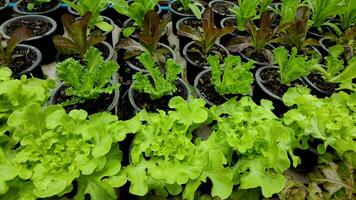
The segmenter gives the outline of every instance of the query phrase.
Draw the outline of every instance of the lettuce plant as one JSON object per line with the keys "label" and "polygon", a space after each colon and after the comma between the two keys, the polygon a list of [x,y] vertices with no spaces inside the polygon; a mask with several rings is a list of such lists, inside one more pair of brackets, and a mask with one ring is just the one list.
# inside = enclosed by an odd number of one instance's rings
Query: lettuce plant
{"label": "lettuce plant", "polygon": [[301,55],[297,55],[297,49],[293,46],[291,53],[290,51],[290,56],[288,50],[283,47],[279,47],[273,50],[274,56],[274,61],[278,66],[279,68],[280,80],[282,84],[289,84],[294,81],[304,76],[310,75],[309,74],[313,71],[319,70],[320,65],[318,64],[320,59],[316,58],[309,58],[305,56]]}
{"label": "lettuce plant", "polygon": [[177,90],[175,83],[178,78],[178,74],[181,74],[182,67],[178,64],[172,59],[168,59],[166,63],[165,69],[157,67],[155,62],[153,58],[148,53],[144,53],[137,58],[143,65],[148,72],[148,75],[146,75],[141,72],[136,73],[133,78],[135,82],[134,89],[141,92],[144,92],[150,95],[151,99],[158,99],[164,96],[171,95]]}
{"label": "lettuce plant", "polygon": [[294,20],[298,9],[301,5],[302,0],[282,0],[281,3],[281,8],[280,13],[279,13],[281,17],[280,22],[280,24],[283,24],[293,22]]}
{"label": "lettuce plant", "polygon": [[201,19],[201,16],[202,14],[197,3],[193,0],[178,0],[179,2],[182,6],[185,13],[190,12],[188,11],[192,11],[196,18]]}
{"label": "lettuce plant", "polygon": [[116,194],[113,188],[121,186],[126,182],[125,174],[121,172],[121,164],[122,154],[116,141],[113,140],[113,131],[116,127],[117,117],[104,113],[99,113],[88,117],[86,112],[82,110],[74,110],[67,114],[65,110],[59,106],[52,106],[43,111],[40,105],[36,104],[31,104],[21,109],[16,111],[10,115],[8,122],[11,132],[10,137],[21,144],[21,147],[13,147],[14,156],[10,158],[16,172],[17,178],[6,182],[11,187],[4,195],[11,199],[33,199],[61,196],[73,190],[73,181],[77,181],[77,188],[74,199],[84,199],[85,195],[89,195],[91,199],[95,200],[106,199],[117,199]]}
{"label": "lettuce plant", "polygon": [[291,165],[290,157],[295,168],[300,159],[293,154],[293,150],[296,145],[296,141],[293,130],[285,126],[272,112],[273,107],[271,102],[266,100],[261,100],[261,106],[256,105],[250,97],[243,97],[238,103],[235,99],[231,99],[221,106],[211,108],[211,112],[217,121],[216,134],[220,134],[220,140],[225,140],[230,148],[237,153],[237,162],[233,167],[234,177],[236,184],[239,184],[239,189],[248,189],[260,187],[262,191],[263,196],[270,197],[274,194],[279,192],[284,188],[286,180],[283,174]]}
{"label": "lettuce plant", "polygon": [[[162,196],[166,198],[168,194],[177,195],[183,190],[182,185],[187,183],[196,179],[201,175],[204,166],[195,155],[197,147],[192,141],[193,136],[192,133],[196,128],[208,119],[208,113],[203,100],[199,99],[194,99],[187,103],[182,97],[173,97],[169,104],[170,107],[176,110],[166,113],[161,111],[158,113],[149,113],[142,111],[137,115],[142,123],[138,127],[131,145],[131,150],[130,154],[131,160],[131,164],[125,168],[128,181],[130,181],[130,193],[141,196],[145,196],[151,189],[157,192]],[[194,198],[188,198],[190,200]]]}
{"label": "lettuce plant", "polygon": [[344,13],[340,15],[341,23],[342,28],[345,30],[355,25],[356,25],[356,5],[354,1],[350,0],[345,0],[345,9],[346,9]]}
{"label": "lettuce plant", "polygon": [[65,32],[66,36],[58,35],[53,36],[53,42],[57,50],[60,54],[69,55],[79,54],[82,58],[89,48],[103,41],[107,38],[99,31],[90,32],[88,35],[89,28],[88,30],[90,20],[93,14],[89,12],[85,13],[81,19],[77,20],[73,16],[66,14],[61,17],[61,19]]}
{"label": "lettuce plant", "polygon": [[82,103],[89,99],[94,99],[98,98],[101,94],[106,93],[111,94],[120,85],[111,83],[110,82],[112,76],[119,68],[118,64],[113,61],[105,62],[99,51],[95,47],[90,47],[84,56],[85,65],[81,64],[81,62],[70,58],[58,64],[57,68],[58,72],[58,76],[61,81],[68,87],[65,92],[65,94],[73,98],[63,103],[65,105],[70,105],[78,103]]}
{"label": "lettuce plant", "polygon": [[33,36],[33,32],[30,30],[24,27],[22,27],[17,29],[10,35],[10,39],[6,42],[6,47],[3,46],[2,41],[2,36],[0,33],[0,66],[9,66],[11,62],[13,56],[17,56],[15,55],[13,55],[16,45],[17,45],[23,41]]}
{"label": "lettuce plant", "polygon": [[33,0],[32,2],[27,4],[27,8],[30,12],[31,11],[36,7],[41,6],[42,4],[51,2],[51,0]]}
{"label": "lettuce plant", "polygon": [[219,38],[225,35],[234,31],[234,28],[231,26],[227,26],[221,29],[215,27],[214,15],[211,8],[206,8],[203,14],[203,19],[202,29],[198,30],[194,27],[182,24],[181,25],[178,30],[178,31],[180,35],[188,37],[195,41],[195,44],[199,47],[202,54],[202,56],[207,57],[210,50],[213,46],[218,38]]}
{"label": "lettuce plant", "polygon": [[[109,0],[112,4],[114,9],[119,13],[133,20],[138,27],[142,29],[144,25],[144,19],[146,14],[150,11],[154,11],[154,7],[158,4],[158,0],[133,0],[130,5],[126,0]],[[123,31],[124,35],[127,36],[131,35],[135,30],[135,28],[133,27],[126,27]]]}
{"label": "lettuce plant", "polygon": [[96,27],[97,27],[103,31],[107,32],[113,30],[113,29],[112,25],[107,22],[105,22],[103,17],[99,13],[108,6],[109,2],[108,0],[80,0],[76,1],[66,0],[61,0],[76,11],[79,15],[83,17],[88,12],[92,13],[92,17],[90,18],[89,25],[89,29],[92,30]]}
{"label": "lettuce plant", "polygon": [[142,32],[138,36],[139,42],[136,41],[130,38],[125,38],[119,42],[118,47],[126,50],[125,54],[124,59],[128,59],[141,54],[144,52],[149,53],[154,59],[157,63],[161,64],[165,63],[165,59],[166,59],[164,55],[170,51],[165,48],[158,48],[158,44],[163,32],[165,28],[169,22],[169,14],[164,15],[161,20],[157,13],[153,11],[149,11],[145,14],[143,28]]}
{"label": "lettuce plant", "polygon": [[289,22],[287,27],[282,31],[278,32],[278,37],[274,38],[272,41],[283,45],[287,45],[291,47],[296,47],[299,51],[303,51],[305,47],[313,45],[317,46],[319,45],[319,41],[313,38],[305,38],[307,37],[307,33],[309,28],[308,23],[310,15],[310,10],[309,8],[305,6],[301,6],[296,10],[295,17],[293,22]]}
{"label": "lettuce plant", "polygon": [[241,62],[241,58],[238,56],[234,56],[230,55],[225,58],[223,65],[223,69],[218,56],[208,56],[208,62],[211,68],[211,72],[212,76],[211,80],[217,92],[222,95],[231,94],[238,94],[247,95],[251,93],[252,89],[251,85],[254,80],[253,74],[249,71],[254,68],[254,62],[250,61],[246,63]]}
{"label": "lettuce plant", "polygon": [[326,57],[326,69],[322,68],[323,67],[318,68],[318,71],[322,74],[325,81],[331,83],[336,83],[340,84],[339,89],[347,89],[356,92],[356,84],[352,82],[354,81],[352,80],[356,78],[356,57],[354,57],[348,62],[347,66],[344,66],[344,62],[340,57],[344,52],[344,47],[341,45],[337,45],[330,48],[330,53],[328,57]]}
{"label": "lettuce plant", "polygon": [[55,85],[54,81],[50,80],[43,80],[35,78],[27,78],[26,76],[22,76],[19,80],[10,78],[12,73],[10,69],[3,66],[0,70],[0,141],[2,141],[2,134],[8,130],[7,128],[6,121],[9,115],[15,111],[24,107],[27,105],[32,104],[44,105],[47,101],[50,94]]}
{"label": "lettuce plant", "polygon": [[[323,24],[325,24],[328,19],[329,18],[338,15],[343,14],[345,11],[344,4],[344,0],[306,0],[306,1],[312,10],[312,20],[313,24],[312,26],[316,28],[320,28]],[[327,24],[331,25],[330,23]]]}
{"label": "lettuce plant", "polygon": [[294,129],[301,148],[308,148],[308,141],[317,140],[321,141],[317,147],[318,152],[321,154],[325,153],[327,147],[330,146],[337,152],[340,157],[343,157],[346,152],[356,152],[356,146],[354,142],[355,136],[355,128],[356,118],[355,114],[356,106],[356,96],[354,92],[350,95],[343,92],[333,94],[331,97],[322,99],[310,94],[310,89],[302,87],[297,88],[290,88],[287,93],[283,97],[283,101],[285,105],[293,108],[284,115],[283,120],[285,124]]}
{"label": "lettuce plant", "polygon": [[245,24],[247,20],[252,19],[254,19],[257,15],[257,10],[259,3],[260,5],[260,0],[238,0],[238,5],[233,8],[232,11],[236,16],[237,23],[237,27],[239,31],[243,31],[247,29],[245,29]]}
{"label": "lettuce plant", "polygon": [[325,38],[334,42],[339,45],[343,45],[346,51],[345,52],[345,60],[349,61],[352,57],[356,56],[356,25],[345,31],[340,35],[336,34],[330,34],[326,37]]}

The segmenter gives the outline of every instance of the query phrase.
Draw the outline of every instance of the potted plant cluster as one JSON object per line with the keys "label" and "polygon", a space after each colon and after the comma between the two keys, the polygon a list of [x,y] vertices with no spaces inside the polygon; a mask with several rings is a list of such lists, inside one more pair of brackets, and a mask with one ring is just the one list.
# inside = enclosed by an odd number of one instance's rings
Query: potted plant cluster
{"label": "potted plant cluster", "polygon": [[213,0],[209,1],[177,0],[166,2],[151,0],[23,0],[12,2],[0,0],[0,199],[9,200],[22,199],[31,200],[44,199],[137,200],[148,199],[211,200],[215,199],[284,200],[311,199],[354,200],[356,196],[356,7],[354,0]]}

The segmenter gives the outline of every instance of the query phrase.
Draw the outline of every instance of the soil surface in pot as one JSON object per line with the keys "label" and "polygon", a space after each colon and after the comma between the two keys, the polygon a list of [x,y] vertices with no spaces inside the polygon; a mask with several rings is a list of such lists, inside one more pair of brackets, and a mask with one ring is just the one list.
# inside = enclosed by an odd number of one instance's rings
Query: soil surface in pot
{"label": "soil surface in pot", "polygon": [[162,110],[167,111],[171,110],[168,105],[168,104],[171,99],[172,98],[176,96],[180,96],[186,99],[187,95],[188,95],[185,87],[177,82],[176,84],[177,90],[173,94],[169,96],[165,96],[159,99],[153,100],[151,99],[149,94],[143,93],[136,91],[133,93],[133,97],[135,102],[138,107],[142,109],[145,108],[147,111],[154,112],[158,109]]}
{"label": "soil surface in pot", "polygon": [[179,1],[178,0],[176,1],[171,4],[171,8],[176,11],[180,13],[186,14],[189,15],[193,15],[193,13],[190,9],[187,11],[185,11],[183,7]]}
{"label": "soil surface in pot", "polygon": [[[73,105],[66,106],[64,107],[67,112],[69,112],[72,110],[77,109],[81,109],[85,110],[90,114],[96,113],[98,112],[102,112],[106,111],[109,106],[110,106],[114,99],[115,94],[114,92],[111,94],[102,93],[97,99],[93,100],[88,100],[83,103],[80,103]],[[62,103],[66,101],[71,99],[71,96],[65,95],[65,90],[69,87],[67,86],[62,86],[57,92],[55,97],[54,98],[54,103],[59,104],[57,103]]]}
{"label": "soil surface in pot", "polygon": [[[110,52],[109,48],[105,45],[101,43],[97,44],[93,46],[98,49],[101,53],[101,54],[104,59],[104,60],[109,57],[110,53]],[[66,55],[60,54],[58,58],[59,63],[60,62],[64,62],[63,61],[69,58],[73,58],[75,60],[82,60],[81,56],[78,54],[70,55]]]}
{"label": "soil surface in pot", "polygon": [[[159,60],[164,61],[165,61],[169,59],[169,58],[173,58],[172,52],[165,47],[161,47],[159,51],[164,53],[162,53],[162,58]],[[129,61],[135,66],[141,69],[145,69],[142,63],[135,57],[132,57],[127,60]],[[161,65],[165,65],[165,63],[161,63]],[[156,53],[158,50],[157,48]]]}
{"label": "soil surface in pot", "polygon": [[338,84],[333,84],[325,82],[321,74],[317,73],[311,73],[311,74],[307,76],[310,81],[318,88],[323,91],[330,92],[331,92],[337,88]]}
{"label": "soil surface in pot", "polygon": [[30,18],[25,18],[19,19],[8,24],[5,28],[5,34],[10,35],[17,29],[21,27],[25,27],[33,31],[34,35],[37,36],[41,36],[50,31],[53,25],[50,23],[41,19],[34,18],[28,17]]}
{"label": "soil surface in pot", "polygon": [[[187,55],[191,61],[192,61],[202,68],[206,66],[208,66],[207,57],[210,55],[217,55],[219,56],[222,61],[223,59],[223,58],[227,57],[227,53],[226,52],[221,46],[214,44],[213,46],[208,53],[208,56],[205,56],[200,49],[194,42],[189,48],[187,51]],[[220,55],[217,54],[219,53]]]}
{"label": "soil surface in pot", "polygon": [[274,94],[280,97],[281,97],[286,93],[289,88],[290,87],[296,86],[298,85],[302,85],[302,82],[298,80],[295,81],[291,83],[291,86],[286,86],[288,85],[281,84],[280,79],[280,77],[278,69],[274,68],[267,68],[263,70],[262,70],[260,74],[261,81],[262,83],[266,88],[268,90]]}
{"label": "soil surface in pot", "polygon": [[27,9],[27,5],[30,3],[35,3],[35,0],[24,0],[18,4],[18,8],[20,11],[27,12],[45,12],[49,10],[50,10],[58,5],[60,1],[58,0],[51,0],[50,2],[46,3],[41,3],[40,5],[36,5],[33,10],[29,10]]}
{"label": "soil surface in pot", "polygon": [[185,25],[190,26],[197,29],[201,27],[202,27],[202,21],[198,19],[192,18],[187,18],[189,19],[185,19],[181,21],[181,24]]}
{"label": "soil surface in pot", "polygon": [[9,65],[14,75],[15,74],[22,72],[32,66],[32,64],[36,61],[37,57],[37,55],[35,51],[31,49],[28,48],[16,47],[12,55],[12,59],[10,64]]}
{"label": "soil surface in pot", "polygon": [[217,105],[223,104],[226,100],[225,98],[216,91],[214,86],[211,81],[211,72],[209,72],[202,75],[199,80],[199,84],[197,86],[202,96],[203,96],[208,100],[213,103]]}
{"label": "soil surface in pot", "polygon": [[214,12],[218,12],[217,13],[224,16],[233,15],[233,13],[230,9],[234,7],[234,5],[230,3],[223,1],[217,1],[213,3],[212,3],[211,7],[213,8]]}
{"label": "soil surface in pot", "polygon": [[247,48],[241,52],[241,53],[245,55],[246,57],[261,63],[270,63],[270,62],[263,53],[259,52],[256,52],[253,48],[249,47],[250,48]]}

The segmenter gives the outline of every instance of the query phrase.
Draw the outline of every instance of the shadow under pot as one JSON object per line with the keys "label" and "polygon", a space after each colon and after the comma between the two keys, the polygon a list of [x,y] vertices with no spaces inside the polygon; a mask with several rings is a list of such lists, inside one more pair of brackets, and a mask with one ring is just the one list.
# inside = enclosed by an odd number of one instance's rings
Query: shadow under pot
{"label": "shadow under pot", "polygon": [[[182,5],[181,5],[179,0],[172,0],[174,1],[170,1],[168,5],[168,9],[171,13],[171,17],[173,32],[176,36],[177,34],[177,30],[176,25],[179,20],[185,17],[195,17],[193,13],[190,9],[186,12],[184,10]],[[204,6],[201,4],[197,2],[194,2],[199,6],[201,12],[202,14],[204,10]]]}
{"label": "shadow under pot", "polygon": [[221,20],[227,17],[234,17],[235,15],[231,10],[232,8],[236,6],[236,4],[230,1],[220,0],[214,0],[209,2],[208,6],[211,7],[214,13],[215,20],[215,24],[217,24],[221,29]]}
{"label": "shadow under pot", "polygon": [[227,49],[223,46],[221,44],[215,43],[208,53],[207,55],[204,55],[201,50],[199,46],[193,41],[192,41],[185,46],[183,50],[183,55],[187,63],[186,67],[188,83],[193,84],[196,77],[200,72],[209,67],[207,60],[207,56],[210,55],[218,55],[223,62],[223,59],[229,55],[229,53]]}
{"label": "shadow under pot", "polygon": [[[176,29],[179,30],[179,27],[182,25],[186,25],[192,27],[196,29],[198,29],[202,27],[202,20],[198,19],[194,17],[187,17],[180,19],[176,24]],[[179,50],[181,55],[183,55],[183,50],[184,46],[188,44],[189,42],[193,41],[191,37],[187,37],[179,34],[179,31],[177,31],[177,34],[179,42]]]}
{"label": "shadow under pot", "polygon": [[[141,28],[134,24],[136,23],[130,18],[123,23],[122,29],[124,29],[128,27],[135,27],[135,31],[128,37],[135,40],[135,41],[139,41],[138,36],[140,34],[141,30]],[[160,42],[164,43],[168,43],[168,41],[167,34],[168,30],[167,26],[166,26],[161,35]],[[122,31],[121,32],[120,38],[125,38]]]}
{"label": "shadow under pot", "polygon": [[239,95],[222,95],[217,92],[214,85],[211,81],[211,69],[206,69],[197,75],[194,82],[194,87],[196,92],[198,96],[206,102],[209,107],[217,105],[220,105],[226,102],[228,99],[236,97],[236,99],[239,99],[243,96]]}
{"label": "shadow under pot", "polygon": [[16,46],[12,55],[12,59],[10,65],[9,63],[9,68],[12,70],[14,79],[15,78],[20,78],[22,75],[26,75],[28,77],[44,78],[44,77],[40,64],[41,64],[42,56],[41,52],[35,47],[28,45],[22,44],[20,44]]}
{"label": "shadow under pot", "polygon": [[43,63],[48,63],[53,62],[56,54],[56,50],[52,41],[53,36],[57,27],[57,23],[51,18],[46,16],[38,15],[23,15],[25,16],[20,16],[10,19],[3,23],[0,27],[0,32],[5,39],[9,39],[11,34],[17,29],[21,27],[25,27],[31,30],[34,34],[34,36],[29,38],[22,43],[26,44],[31,45],[39,49],[42,53],[46,53],[43,59]]}
{"label": "shadow under pot", "polygon": [[[71,110],[78,109],[82,109],[88,112],[88,114],[94,114],[100,112],[106,112],[104,111],[111,113],[115,115],[117,114],[117,109],[118,103],[120,96],[120,91],[121,90],[117,89],[112,93],[110,94],[102,93],[97,99],[87,100],[83,103],[79,103],[72,105],[66,106],[64,107],[67,112],[70,112]],[[65,102],[66,101],[71,99],[71,96],[66,95],[65,91],[69,87],[62,83],[54,90],[51,97],[48,103],[50,105],[60,104]],[[110,82],[113,83],[114,81]]]}
{"label": "shadow under pot", "polygon": [[[125,61],[125,62],[129,67],[130,68],[134,71],[138,72],[142,72],[147,73],[147,71],[144,67],[143,64],[140,63],[138,59],[135,58],[137,57],[132,57],[126,60]],[[168,46],[162,43],[158,43],[158,49],[164,48],[165,49],[166,49],[164,56],[166,58],[163,60],[168,60],[169,58],[173,58],[171,59],[176,60],[176,56],[174,51]]]}
{"label": "shadow under pot", "polygon": [[2,23],[10,18],[9,5],[10,1],[8,0],[0,0],[0,24],[2,24]]}
{"label": "shadow under pot", "polygon": [[331,96],[334,92],[335,90],[338,86],[338,84],[329,83],[325,82],[325,81],[320,73],[314,72],[313,72],[306,77],[303,77],[303,79],[308,86],[311,90],[311,94],[315,95],[320,98],[323,98]]}
{"label": "shadow under pot", "polygon": [[253,98],[256,103],[260,103],[261,99],[267,99],[272,101],[274,108],[274,112],[277,116],[281,116],[288,111],[288,107],[284,105],[282,99],[283,95],[287,92],[290,87],[300,86],[301,85],[306,85],[302,79],[299,79],[291,83],[290,86],[281,83],[280,80],[279,68],[275,66],[265,66],[260,68],[256,71],[255,76],[256,85],[253,92]]}
{"label": "shadow under pot", "polygon": [[168,104],[171,99],[172,98],[176,96],[180,96],[188,101],[189,101],[190,91],[188,86],[182,79],[178,79],[175,83],[177,90],[173,94],[168,96],[164,96],[159,99],[151,100],[150,95],[143,92],[139,92],[134,89],[135,82],[132,83],[129,89],[129,99],[131,106],[136,110],[134,111],[139,112],[143,109],[145,109],[150,112],[155,112],[158,110],[169,111],[170,109],[168,105]]}
{"label": "shadow under pot", "polygon": [[[105,61],[108,61],[112,59],[114,54],[114,52],[113,48],[109,43],[105,42],[102,42],[95,45],[93,46],[96,48],[101,52],[101,54]],[[67,59],[70,58],[72,58],[76,60],[80,60],[82,59],[79,54],[71,55],[65,55],[57,53],[55,57],[55,60],[58,64],[58,62],[62,62]]]}

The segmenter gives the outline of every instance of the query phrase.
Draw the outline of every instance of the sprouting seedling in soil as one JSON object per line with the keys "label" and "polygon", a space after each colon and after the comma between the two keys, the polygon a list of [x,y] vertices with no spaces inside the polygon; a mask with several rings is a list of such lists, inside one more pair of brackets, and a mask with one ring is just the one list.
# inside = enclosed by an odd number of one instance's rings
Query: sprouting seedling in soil
{"label": "sprouting seedling in soil", "polygon": [[6,47],[4,47],[1,43],[2,39],[2,35],[0,33],[0,66],[9,66],[13,57],[17,55],[13,55],[13,53],[15,49],[16,46],[23,41],[33,36],[33,32],[27,28],[23,27],[22,27],[17,29],[10,35],[10,39],[6,42]]}
{"label": "sprouting seedling in soil", "polygon": [[68,14],[63,15],[61,19],[62,21],[66,36],[58,35],[53,36],[53,40],[55,47],[60,54],[67,55],[74,55],[76,54],[82,57],[84,56],[88,49],[96,44],[103,42],[106,38],[106,36],[102,34],[101,30],[90,32],[89,27],[89,22],[92,14],[88,12],[82,18],[77,20],[72,16]]}
{"label": "sprouting seedling in soil", "polygon": [[27,8],[29,11],[33,11],[35,7],[41,6],[42,4],[51,2],[51,0],[33,0],[32,2],[27,4]]}
{"label": "sprouting seedling in soil", "polygon": [[193,27],[187,25],[181,24],[178,30],[178,32],[180,35],[188,37],[194,40],[196,45],[200,48],[200,52],[197,52],[202,54],[202,56],[206,58],[207,57],[209,52],[215,43],[217,39],[225,35],[234,31],[234,28],[231,26],[227,26],[223,28],[220,29],[215,26],[214,15],[211,8],[206,8],[203,14],[203,19],[202,17],[203,22],[201,30],[199,30]]}
{"label": "sprouting seedling in soil", "polygon": [[185,13],[190,12],[188,11],[192,11],[195,16],[197,19],[201,19],[202,14],[200,9],[199,8],[198,3],[193,0],[178,0],[182,6]]}

